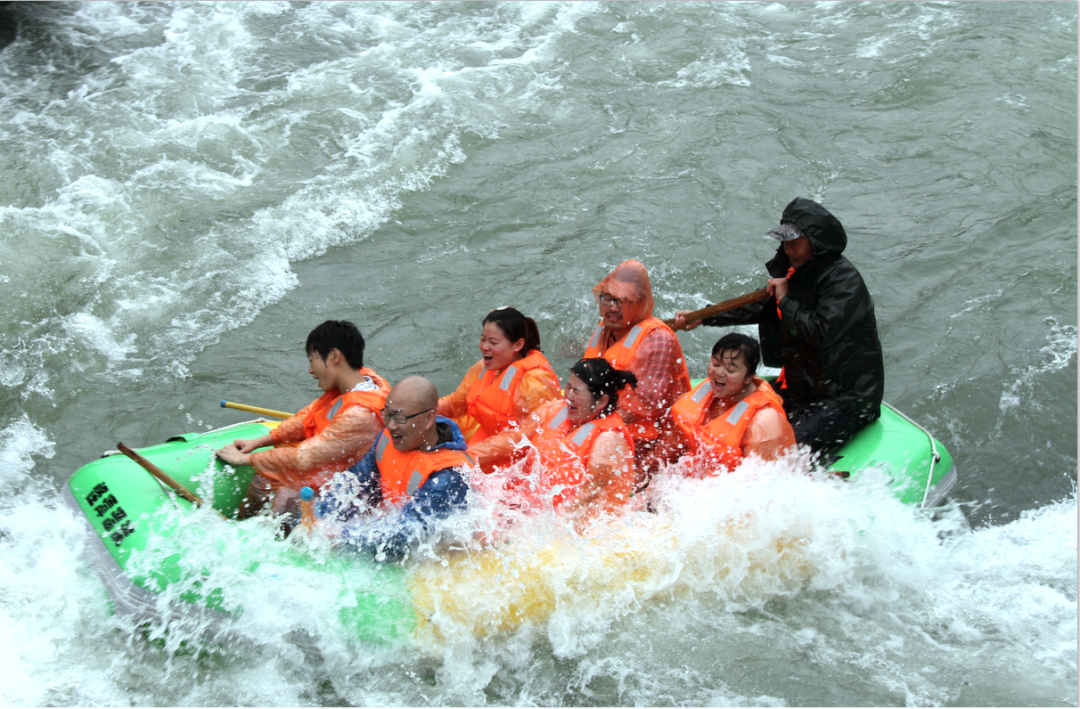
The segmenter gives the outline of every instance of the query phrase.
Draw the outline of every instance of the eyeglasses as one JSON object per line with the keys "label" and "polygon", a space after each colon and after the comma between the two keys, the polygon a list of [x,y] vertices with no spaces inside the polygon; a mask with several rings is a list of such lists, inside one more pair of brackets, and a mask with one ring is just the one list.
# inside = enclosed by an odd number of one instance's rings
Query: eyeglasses
{"label": "eyeglasses", "polygon": [[392,421],[398,425],[403,425],[410,419],[420,415],[435,410],[433,409],[424,410],[408,416],[398,413],[392,413],[387,409],[384,408],[381,412],[383,419],[387,422]]}
{"label": "eyeglasses", "polygon": [[621,308],[623,304],[622,300],[613,297],[606,293],[601,294],[599,299],[601,304],[611,307],[612,306]]}

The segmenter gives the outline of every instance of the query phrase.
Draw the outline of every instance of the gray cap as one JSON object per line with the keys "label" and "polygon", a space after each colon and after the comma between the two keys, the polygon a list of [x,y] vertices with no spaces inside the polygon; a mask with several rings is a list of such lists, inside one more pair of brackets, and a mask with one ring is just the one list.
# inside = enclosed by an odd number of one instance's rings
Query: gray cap
{"label": "gray cap", "polygon": [[768,235],[782,242],[791,241],[799,238],[805,234],[793,224],[789,223],[782,223],[780,226],[767,232]]}

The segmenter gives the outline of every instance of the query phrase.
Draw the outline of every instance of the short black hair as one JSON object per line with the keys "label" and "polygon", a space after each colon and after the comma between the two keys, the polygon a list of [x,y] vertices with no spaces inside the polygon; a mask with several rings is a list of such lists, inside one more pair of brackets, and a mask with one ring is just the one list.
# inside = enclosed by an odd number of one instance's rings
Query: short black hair
{"label": "short black hair", "polygon": [[359,330],[352,322],[344,321],[329,320],[324,322],[311,331],[306,341],[306,351],[308,355],[317,354],[324,362],[334,348],[339,349],[349,366],[354,369],[363,369],[363,358],[365,346],[365,341]]}
{"label": "short black hair", "polygon": [[749,375],[754,376],[761,357],[759,344],[756,339],[739,333],[729,333],[718,340],[713,347],[711,356],[714,357],[725,352],[732,351],[738,352],[742,357],[747,368]]}
{"label": "short black hair", "polygon": [[605,415],[614,412],[617,408],[619,391],[628,385],[636,387],[637,377],[633,372],[615,369],[605,358],[589,358],[580,360],[570,368],[571,374],[578,376],[586,385],[595,401],[605,395],[609,396],[609,403],[601,413]]}

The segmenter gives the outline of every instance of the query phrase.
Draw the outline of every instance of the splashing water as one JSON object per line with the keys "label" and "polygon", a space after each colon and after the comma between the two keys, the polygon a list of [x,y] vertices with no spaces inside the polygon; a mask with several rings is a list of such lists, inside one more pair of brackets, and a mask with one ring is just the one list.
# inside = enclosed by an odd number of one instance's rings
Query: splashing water
{"label": "splashing water", "polygon": [[[670,474],[657,479],[648,491],[655,513],[638,508],[618,519],[599,519],[580,534],[569,521],[544,512],[510,519],[503,540],[483,548],[471,542],[473,529],[507,524],[493,506],[475,494],[470,513],[448,522],[440,541],[421,546],[404,567],[378,565],[329,548],[325,539],[297,534],[278,542],[272,520],[227,523],[206,508],[181,515],[170,506],[161,512],[171,540],[182,539],[184,582],[170,586],[159,598],[160,616],[140,631],[130,618],[103,619],[103,592],[92,578],[80,579],[89,606],[71,618],[69,633],[91,618],[109,628],[102,639],[134,650],[149,640],[169,678],[213,668],[211,686],[167,695],[181,703],[203,701],[248,703],[280,696],[334,703],[661,703],[670,699],[668,682],[635,670],[653,663],[671,668],[683,656],[684,701],[781,704],[798,695],[793,678],[824,662],[879,703],[948,703],[1012,692],[1046,691],[1015,683],[1032,670],[1067,682],[1076,672],[1061,649],[1075,646],[1075,497],[1004,527],[971,532],[955,506],[932,515],[901,505],[889,493],[887,479],[870,471],[856,484],[807,475],[792,463],[749,460],[732,473],[699,481]],[[233,615],[169,617],[167,606],[187,594],[205,597],[207,589],[221,589],[214,600]],[[756,693],[744,667],[780,660],[787,674],[766,693]],[[175,542],[137,553],[131,568],[134,575],[147,572],[176,550]],[[1050,533],[1064,540],[1057,555],[1032,559],[1026,551]],[[285,696],[253,679],[271,668],[291,680]],[[40,676],[54,662],[15,664],[29,677]],[[77,539],[78,521],[67,518],[67,534]],[[361,612],[374,603],[378,616]],[[1066,701],[1068,692],[1044,700]]]}

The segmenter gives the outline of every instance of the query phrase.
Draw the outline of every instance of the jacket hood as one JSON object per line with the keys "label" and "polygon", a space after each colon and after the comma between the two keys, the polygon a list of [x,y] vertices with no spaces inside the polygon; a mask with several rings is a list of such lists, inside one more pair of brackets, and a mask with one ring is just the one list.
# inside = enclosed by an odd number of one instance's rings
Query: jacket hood
{"label": "jacket hood", "polygon": [[797,197],[786,206],[781,218],[781,224],[788,223],[793,224],[808,236],[814,248],[814,256],[828,254],[841,255],[847,244],[846,233],[840,221],[821,205],[809,199]]}
{"label": "jacket hood", "polygon": [[592,290],[596,304],[600,305],[600,295],[605,292],[623,301],[623,312],[628,327],[634,325],[651,316],[654,306],[649,277],[645,266],[636,260],[628,260],[621,263]]}
{"label": "jacket hood", "polygon": [[438,449],[467,450],[467,444],[459,427],[453,420],[437,415],[436,418],[436,426],[439,436],[439,442],[434,448]]}

